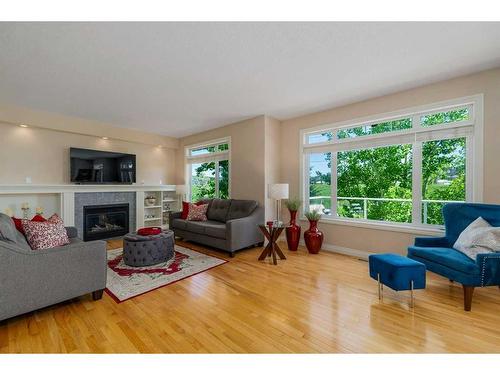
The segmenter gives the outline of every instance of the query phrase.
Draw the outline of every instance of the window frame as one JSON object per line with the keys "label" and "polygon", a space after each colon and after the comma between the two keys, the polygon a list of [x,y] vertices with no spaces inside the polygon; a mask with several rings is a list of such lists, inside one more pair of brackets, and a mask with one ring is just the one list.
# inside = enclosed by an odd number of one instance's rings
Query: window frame
{"label": "window frame", "polygon": [[[443,232],[443,225],[421,224],[422,198],[421,174],[422,158],[422,143],[429,140],[460,138],[466,138],[466,202],[482,202],[483,198],[483,94],[468,96],[369,116],[335,123],[330,123],[300,130],[299,145],[300,171],[300,196],[304,203],[300,219],[305,220],[304,214],[309,208],[309,176],[308,169],[310,153],[332,152],[331,175],[331,190],[332,210],[331,215],[324,215],[321,220],[326,223],[396,231],[400,232],[431,235]],[[401,223],[339,217],[337,215],[337,152],[341,151],[385,146],[406,143],[411,143],[413,148],[412,189],[412,223]],[[383,133],[352,138],[337,139],[337,130],[381,123],[405,118],[412,118],[412,128]],[[462,108],[467,106],[469,113],[469,119],[461,121],[431,126],[422,126],[420,120],[421,116]],[[308,135],[331,132],[333,136],[331,141],[314,143],[308,143]]]}
{"label": "window frame", "polygon": [[[186,195],[188,200],[191,201],[192,179],[192,164],[215,162],[215,197],[219,198],[219,162],[227,159],[229,164],[228,171],[228,197],[231,198],[231,187],[232,183],[231,174],[232,167],[231,158],[231,137],[222,138],[199,143],[187,145],[184,148],[185,181],[186,187]],[[191,155],[191,151],[204,147],[210,147],[212,146],[216,147],[216,151],[212,153],[208,153],[200,155]],[[228,150],[218,150],[219,144],[228,144]]]}

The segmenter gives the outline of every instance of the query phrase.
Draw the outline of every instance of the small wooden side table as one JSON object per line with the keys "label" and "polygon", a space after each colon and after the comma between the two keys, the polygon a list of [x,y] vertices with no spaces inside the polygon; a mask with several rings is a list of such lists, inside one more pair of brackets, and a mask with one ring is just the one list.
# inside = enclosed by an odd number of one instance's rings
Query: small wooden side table
{"label": "small wooden side table", "polygon": [[260,229],[268,241],[269,241],[266,247],[261,254],[257,260],[263,260],[267,257],[272,257],[274,265],[277,265],[277,255],[281,260],[285,260],[286,258],[282,251],[277,243],[278,238],[284,229],[284,227],[274,227],[269,228],[268,226],[264,225],[259,225]]}

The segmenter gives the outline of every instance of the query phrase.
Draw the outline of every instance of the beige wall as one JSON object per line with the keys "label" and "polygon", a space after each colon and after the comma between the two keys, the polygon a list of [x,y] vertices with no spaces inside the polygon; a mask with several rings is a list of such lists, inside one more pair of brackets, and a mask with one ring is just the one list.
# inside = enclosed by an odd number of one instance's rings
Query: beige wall
{"label": "beige wall", "polygon": [[[326,124],[349,120],[357,118],[460,97],[484,93],[484,201],[491,203],[500,203],[500,68],[445,81],[369,100],[287,120],[281,122],[281,180],[290,184],[290,196],[299,195],[299,133],[300,129]],[[370,252],[383,251],[405,253],[407,246],[413,242],[414,234],[370,229],[341,225],[336,225],[321,223],[320,227],[325,233],[325,244]]]}
{"label": "beige wall", "polygon": [[[43,128],[86,135],[93,135],[99,137],[108,137],[113,139],[153,145],[160,145],[174,149],[178,147],[178,139],[145,132],[117,127],[107,123],[94,121],[80,118],[67,116],[56,113],[48,112],[10,105],[11,104],[0,103],[0,122],[15,124],[28,124],[34,127],[38,127]],[[137,127],[140,128],[140,123]]]}
{"label": "beige wall", "polygon": [[[265,197],[266,221],[272,220],[276,219],[276,202],[272,199],[268,198],[268,188],[269,184],[280,183],[280,164],[281,142],[280,136],[281,126],[280,121],[271,117],[266,116],[265,135]],[[282,215],[281,220],[286,220],[287,218]]]}
{"label": "beige wall", "polygon": [[[54,184],[69,183],[69,147],[76,147],[132,153],[137,155],[137,183],[143,181],[147,184],[175,184],[175,158],[178,139],[114,127],[108,124],[22,108],[5,105],[0,105],[0,184],[24,184],[29,176],[34,184]],[[17,125],[22,123],[29,124],[30,128],[22,128]],[[110,137],[103,141],[102,136]]]}

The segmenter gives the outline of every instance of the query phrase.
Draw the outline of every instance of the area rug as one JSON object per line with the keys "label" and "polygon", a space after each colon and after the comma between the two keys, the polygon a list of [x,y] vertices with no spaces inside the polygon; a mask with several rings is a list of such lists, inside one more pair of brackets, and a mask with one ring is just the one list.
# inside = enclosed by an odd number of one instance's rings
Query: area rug
{"label": "area rug", "polygon": [[108,251],[107,256],[108,265],[107,272],[107,285],[106,292],[118,303],[197,274],[227,262],[226,260],[203,254],[193,250],[176,245],[174,258],[169,261],[146,267],[131,267],[126,265],[123,261],[123,249],[121,248]]}

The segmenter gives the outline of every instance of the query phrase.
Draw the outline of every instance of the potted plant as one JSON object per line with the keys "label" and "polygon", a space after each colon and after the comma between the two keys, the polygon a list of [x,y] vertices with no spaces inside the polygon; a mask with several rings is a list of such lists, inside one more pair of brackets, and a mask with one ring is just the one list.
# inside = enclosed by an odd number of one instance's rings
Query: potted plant
{"label": "potted plant", "polygon": [[324,237],[322,232],[317,228],[317,223],[321,216],[318,210],[313,210],[304,214],[309,221],[310,226],[308,230],[305,231],[304,236],[305,243],[308,250],[310,254],[316,254],[320,251]]}
{"label": "potted plant", "polygon": [[291,251],[296,251],[299,243],[301,231],[301,227],[296,222],[296,218],[297,212],[302,204],[302,200],[296,198],[287,200],[285,204],[289,211],[290,215],[290,220],[289,224],[285,229],[286,236],[288,248]]}

